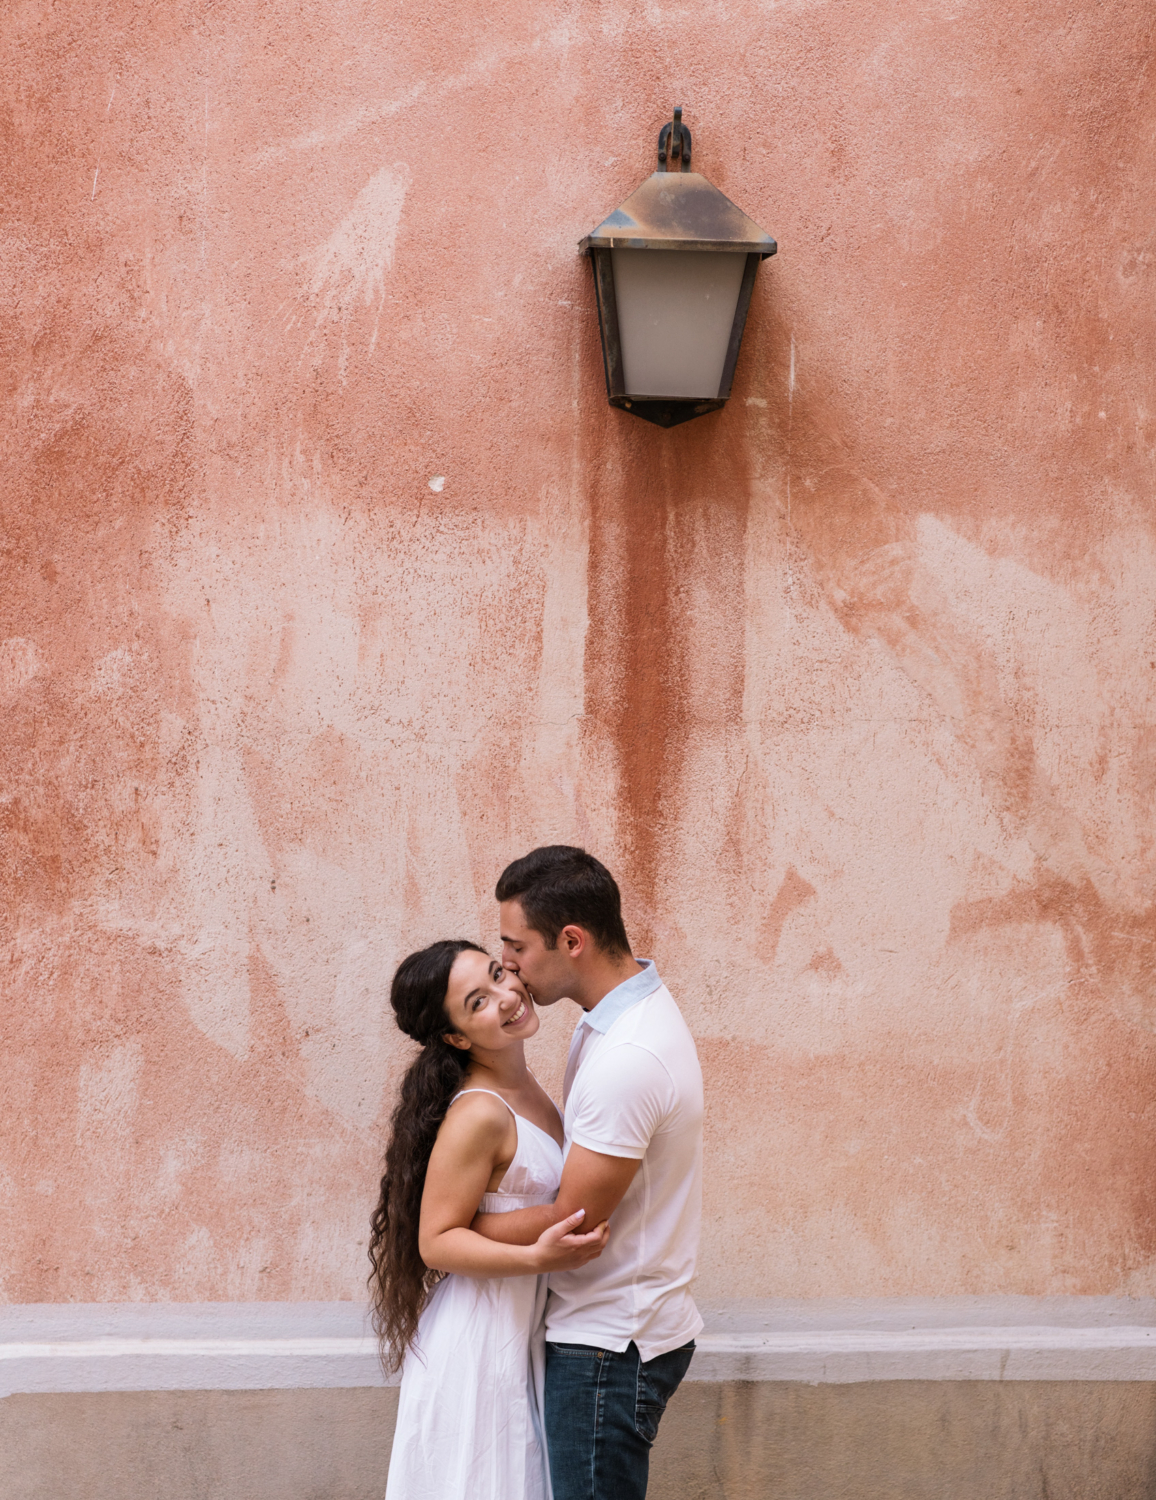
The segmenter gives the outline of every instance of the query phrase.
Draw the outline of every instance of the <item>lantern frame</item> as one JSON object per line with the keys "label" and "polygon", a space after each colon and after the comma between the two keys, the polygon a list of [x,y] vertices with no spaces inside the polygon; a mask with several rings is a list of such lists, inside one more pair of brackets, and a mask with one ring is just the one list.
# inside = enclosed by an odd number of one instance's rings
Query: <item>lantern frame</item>
{"label": "lantern frame", "polygon": [[[595,290],[608,401],[610,405],[662,427],[671,427],[721,408],[729,397],[758,267],[762,261],[776,253],[778,244],[706,178],[690,170],[692,138],[678,107],[658,136],[658,168],[611,214],[580,242],[579,250],[590,258]],[[713,397],[685,398],[627,392],[613,265],[614,249],[746,254],[746,259],[717,393]]]}

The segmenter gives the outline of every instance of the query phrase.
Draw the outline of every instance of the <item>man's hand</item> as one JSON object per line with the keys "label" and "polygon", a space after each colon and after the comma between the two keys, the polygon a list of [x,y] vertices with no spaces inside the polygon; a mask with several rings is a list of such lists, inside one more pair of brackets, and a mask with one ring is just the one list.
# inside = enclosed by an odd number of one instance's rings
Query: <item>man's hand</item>
{"label": "man's hand", "polygon": [[576,1232],[585,1216],[585,1211],[580,1209],[544,1231],[535,1242],[535,1268],[539,1274],[560,1271],[574,1270],[600,1255],[608,1239],[609,1231],[608,1223],[604,1221],[594,1231],[584,1234]]}

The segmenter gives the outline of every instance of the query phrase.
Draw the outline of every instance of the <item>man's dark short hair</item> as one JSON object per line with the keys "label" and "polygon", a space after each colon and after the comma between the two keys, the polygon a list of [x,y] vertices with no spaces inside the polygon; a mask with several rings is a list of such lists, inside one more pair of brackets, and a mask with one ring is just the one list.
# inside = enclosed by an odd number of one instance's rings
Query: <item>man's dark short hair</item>
{"label": "man's dark short hair", "polygon": [[612,956],[629,955],[630,949],[622,917],[620,891],[612,875],[600,861],[579,847],[559,845],[540,847],[510,864],[501,874],[494,892],[499,903],[516,899],[520,903],[527,925],[542,935],[548,948],[555,948],[563,926],[576,925],[590,933],[599,948]]}

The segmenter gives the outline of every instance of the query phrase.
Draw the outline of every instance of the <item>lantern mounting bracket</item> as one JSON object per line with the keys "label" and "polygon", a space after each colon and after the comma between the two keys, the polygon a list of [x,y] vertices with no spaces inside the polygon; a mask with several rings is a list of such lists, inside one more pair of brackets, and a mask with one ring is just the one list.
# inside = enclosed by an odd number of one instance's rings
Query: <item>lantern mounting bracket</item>
{"label": "lantern mounting bracket", "polygon": [[682,109],[680,105],[674,109],[672,122],[667,122],[660,131],[658,143],[658,162],[661,171],[689,171],[692,146],[691,134],[687,126],[682,123]]}

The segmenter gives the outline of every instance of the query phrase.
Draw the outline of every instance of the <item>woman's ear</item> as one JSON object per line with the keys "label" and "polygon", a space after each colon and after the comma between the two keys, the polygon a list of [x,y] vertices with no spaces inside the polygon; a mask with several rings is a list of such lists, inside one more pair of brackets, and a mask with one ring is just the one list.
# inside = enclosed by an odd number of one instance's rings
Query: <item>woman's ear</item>
{"label": "woman's ear", "polygon": [[447,1033],[443,1035],[443,1040],[449,1045],[458,1049],[468,1051],[471,1045],[468,1039],[459,1033]]}

